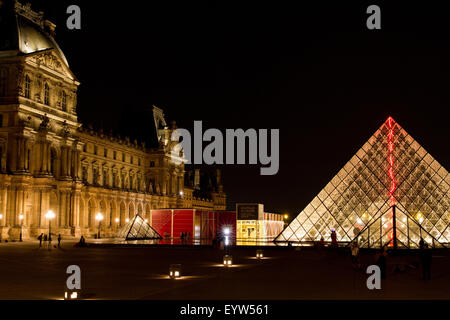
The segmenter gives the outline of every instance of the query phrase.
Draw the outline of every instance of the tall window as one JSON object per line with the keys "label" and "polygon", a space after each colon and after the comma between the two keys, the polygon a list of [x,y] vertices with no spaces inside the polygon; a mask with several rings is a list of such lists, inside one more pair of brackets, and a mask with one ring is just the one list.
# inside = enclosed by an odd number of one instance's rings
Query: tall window
{"label": "tall window", "polygon": [[64,90],[63,92],[62,90],[62,100],[61,104],[62,108],[63,111],[67,111],[67,95]]}
{"label": "tall window", "polygon": [[7,70],[5,69],[0,69],[0,96],[5,96],[6,94],[7,75]]}
{"label": "tall window", "polygon": [[116,160],[117,158],[117,153],[115,150],[113,153],[113,159]]}
{"label": "tall window", "polygon": [[104,152],[104,157],[108,157],[107,156],[108,151],[105,147]]}
{"label": "tall window", "polygon": [[50,105],[50,89],[47,83],[45,83],[44,90],[44,104],[49,105]]}
{"label": "tall window", "polygon": [[29,76],[27,74],[25,77],[25,90],[24,88],[25,97],[29,99],[31,95],[31,80]]}

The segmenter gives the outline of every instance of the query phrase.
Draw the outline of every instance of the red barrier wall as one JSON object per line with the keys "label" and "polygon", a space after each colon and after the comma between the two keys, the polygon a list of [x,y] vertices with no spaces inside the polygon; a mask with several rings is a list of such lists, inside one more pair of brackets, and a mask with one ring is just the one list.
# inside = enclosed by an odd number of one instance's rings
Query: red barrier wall
{"label": "red barrier wall", "polygon": [[160,210],[151,210],[151,225],[162,237],[180,238],[181,232],[191,232],[191,239],[214,239],[217,233],[221,234],[226,226],[230,231],[230,239],[236,239],[236,213],[233,211],[214,211],[191,209],[164,209]]}

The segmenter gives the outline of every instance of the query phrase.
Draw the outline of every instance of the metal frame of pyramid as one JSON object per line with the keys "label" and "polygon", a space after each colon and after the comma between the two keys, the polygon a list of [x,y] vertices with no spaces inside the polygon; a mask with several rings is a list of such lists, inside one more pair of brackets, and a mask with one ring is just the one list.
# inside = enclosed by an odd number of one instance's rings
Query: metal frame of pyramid
{"label": "metal frame of pyramid", "polygon": [[420,238],[434,247],[448,247],[450,243],[450,234],[449,193],[450,177],[447,171],[397,123],[390,116],[376,132],[325,187],[273,241],[278,242],[311,243],[323,237],[325,241],[331,241],[331,231],[335,230],[339,242],[359,241],[361,247],[376,248],[387,246],[395,248],[418,248]]}
{"label": "metal frame of pyramid", "polygon": [[136,214],[133,219],[126,224],[119,232],[119,238],[125,238],[125,240],[134,240],[157,239],[162,239],[161,235],[153,228],[138,214]]}

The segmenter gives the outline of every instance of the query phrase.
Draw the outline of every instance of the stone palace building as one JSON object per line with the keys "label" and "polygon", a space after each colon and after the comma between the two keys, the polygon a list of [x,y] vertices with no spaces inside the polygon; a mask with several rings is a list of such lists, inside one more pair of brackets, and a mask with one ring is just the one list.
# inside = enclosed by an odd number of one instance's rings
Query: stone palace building
{"label": "stone palace building", "polygon": [[[51,222],[52,233],[78,237],[82,234],[89,237],[97,232],[99,225],[94,216],[101,212],[105,219],[101,223],[102,234],[113,237],[125,223],[137,213],[148,217],[152,209],[169,208],[193,208],[217,210],[224,210],[226,201],[219,170],[213,178],[214,182],[207,192],[200,190],[200,176],[198,170],[187,176],[183,162],[173,162],[170,134],[176,125],[167,126],[162,109],[153,106],[154,135],[158,142],[153,146],[107,135],[92,128],[83,128],[77,117],[77,87],[81,84],[70,69],[68,62],[54,39],[55,25],[43,17],[43,13],[31,10],[30,5],[23,5],[16,1],[3,1],[1,5],[0,37],[0,239],[14,239],[34,237],[41,233],[47,233]],[[51,220],[45,217],[49,209],[56,214]]]}

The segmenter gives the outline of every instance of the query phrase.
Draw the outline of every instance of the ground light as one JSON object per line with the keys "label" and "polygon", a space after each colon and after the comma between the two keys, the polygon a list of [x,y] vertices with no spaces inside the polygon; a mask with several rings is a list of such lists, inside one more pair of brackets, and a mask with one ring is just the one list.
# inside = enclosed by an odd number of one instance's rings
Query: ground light
{"label": "ground light", "polygon": [[77,291],[71,290],[67,290],[66,292],[65,290],[64,296],[64,300],[78,300],[79,298],[79,293]]}
{"label": "ground light", "polygon": [[224,255],[223,260],[223,265],[227,267],[232,266],[233,262],[232,256],[230,255]]}
{"label": "ground light", "polygon": [[259,249],[257,250],[256,251],[256,258],[258,259],[262,259],[264,257],[263,252],[263,250]]}
{"label": "ground light", "polygon": [[171,264],[169,270],[169,275],[170,279],[177,279],[181,278],[181,264]]}

